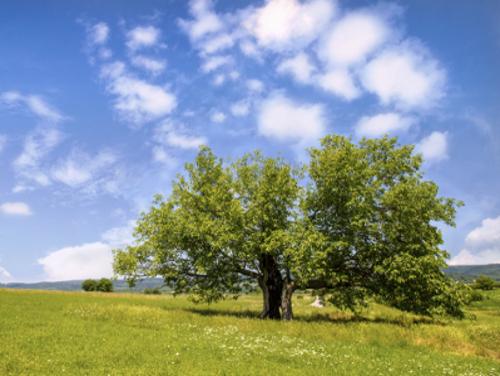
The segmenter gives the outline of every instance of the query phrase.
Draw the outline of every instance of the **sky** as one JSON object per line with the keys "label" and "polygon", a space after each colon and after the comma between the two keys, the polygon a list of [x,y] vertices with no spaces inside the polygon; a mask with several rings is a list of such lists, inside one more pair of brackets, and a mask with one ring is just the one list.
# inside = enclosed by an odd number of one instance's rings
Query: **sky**
{"label": "sky", "polygon": [[500,263],[500,4],[495,0],[453,2],[441,0],[388,1],[282,0],[254,1],[233,0],[53,1],[20,0],[0,3],[0,282],[66,280],[112,276],[112,250],[131,242],[134,222],[140,212],[148,208],[155,193],[168,194],[173,179],[196,154],[199,145],[208,145],[221,157],[233,159],[257,148],[271,156],[281,156],[293,163],[307,162],[307,150],[326,134],[342,134],[356,140],[366,137],[397,136],[401,144],[412,143],[424,158],[424,177],[439,183],[441,195],[464,200],[455,229],[441,225],[451,264]]}

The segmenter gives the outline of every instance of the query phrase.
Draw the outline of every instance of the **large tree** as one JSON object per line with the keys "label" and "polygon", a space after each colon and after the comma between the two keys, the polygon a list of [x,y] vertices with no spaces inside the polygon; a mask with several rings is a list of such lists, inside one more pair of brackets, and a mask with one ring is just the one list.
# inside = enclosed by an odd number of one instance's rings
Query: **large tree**
{"label": "large tree", "polygon": [[322,140],[321,147],[310,149],[310,162],[305,180],[299,171],[282,159],[265,158],[259,153],[249,154],[228,166],[207,147],[202,148],[194,163],[186,165],[185,174],[178,177],[168,198],[157,196],[151,210],[140,217],[136,230],[136,244],[115,252],[115,271],[133,283],[136,279],[160,275],[177,293],[189,293],[199,300],[213,301],[241,293],[254,284],[262,289],[263,302],[262,318],[292,318],[292,294],[297,289],[320,289],[334,305],[352,309],[363,303],[367,296],[376,295],[400,309],[426,314],[437,312],[460,315],[460,298],[453,284],[441,271],[447,254],[439,247],[443,240],[436,224],[441,221],[452,226],[457,204],[455,200],[439,197],[436,184],[424,180],[420,172],[421,157],[413,155],[413,146],[398,146],[395,139],[362,140],[358,145],[343,136],[328,136]]}
{"label": "large tree", "polygon": [[118,274],[124,275],[132,282],[139,278],[160,275],[177,293],[192,293],[195,297],[208,302],[223,298],[228,295],[237,295],[255,283],[263,290],[263,310],[260,317],[280,318],[282,286],[282,258],[281,249],[273,249],[272,244],[277,232],[287,232],[293,220],[298,201],[300,189],[297,180],[298,172],[283,160],[263,157],[258,153],[246,155],[228,167],[206,147],[202,147],[194,163],[186,165],[186,173],[175,181],[169,199],[157,197],[151,210],[140,217],[136,230],[137,244],[115,254],[115,269]]}

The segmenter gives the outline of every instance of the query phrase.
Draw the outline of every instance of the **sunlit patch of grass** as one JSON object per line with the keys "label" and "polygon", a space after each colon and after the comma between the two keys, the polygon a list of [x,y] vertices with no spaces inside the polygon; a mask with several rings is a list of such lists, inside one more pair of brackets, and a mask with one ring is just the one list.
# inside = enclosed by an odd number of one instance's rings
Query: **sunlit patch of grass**
{"label": "sunlit patch of grass", "polygon": [[296,320],[289,322],[262,321],[257,318],[262,298],[256,294],[247,295],[236,301],[226,301],[211,305],[195,305],[183,296],[146,296],[135,294],[68,293],[0,290],[0,375],[45,374],[103,374],[118,375],[195,374],[254,375],[268,374],[287,375],[494,375],[500,374],[500,317],[496,314],[500,308],[500,290],[489,293],[489,299],[470,308],[476,320],[432,320],[373,303],[358,316],[329,307],[312,308],[313,296],[305,295],[294,301]]}

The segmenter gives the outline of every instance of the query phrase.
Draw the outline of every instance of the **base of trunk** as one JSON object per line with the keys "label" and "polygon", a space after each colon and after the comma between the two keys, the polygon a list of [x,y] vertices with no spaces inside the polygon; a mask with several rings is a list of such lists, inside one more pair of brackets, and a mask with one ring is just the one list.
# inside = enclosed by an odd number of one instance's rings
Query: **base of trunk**
{"label": "base of trunk", "polygon": [[281,303],[282,319],[285,320],[292,320],[293,318],[292,301],[292,296],[294,288],[293,283],[291,283],[287,281],[285,281],[284,286],[282,292],[282,299]]}

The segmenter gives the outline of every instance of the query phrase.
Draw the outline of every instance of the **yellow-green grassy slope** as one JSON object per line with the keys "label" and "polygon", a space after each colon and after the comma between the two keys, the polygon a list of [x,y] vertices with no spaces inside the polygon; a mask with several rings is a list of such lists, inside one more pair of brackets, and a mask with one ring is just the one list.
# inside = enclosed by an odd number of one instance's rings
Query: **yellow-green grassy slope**
{"label": "yellow-green grassy slope", "polygon": [[8,290],[0,290],[0,375],[178,375],[374,375],[500,375],[500,290],[489,293],[489,300],[476,304],[468,310],[478,318],[459,321],[434,323],[375,304],[363,313],[363,319],[354,320],[351,315],[328,308],[310,308],[311,296],[302,296],[294,301],[297,320],[288,323],[257,320],[252,317],[260,310],[260,296],[250,295],[235,301],[228,301],[209,306],[192,304],[184,297],[49,292]]}

